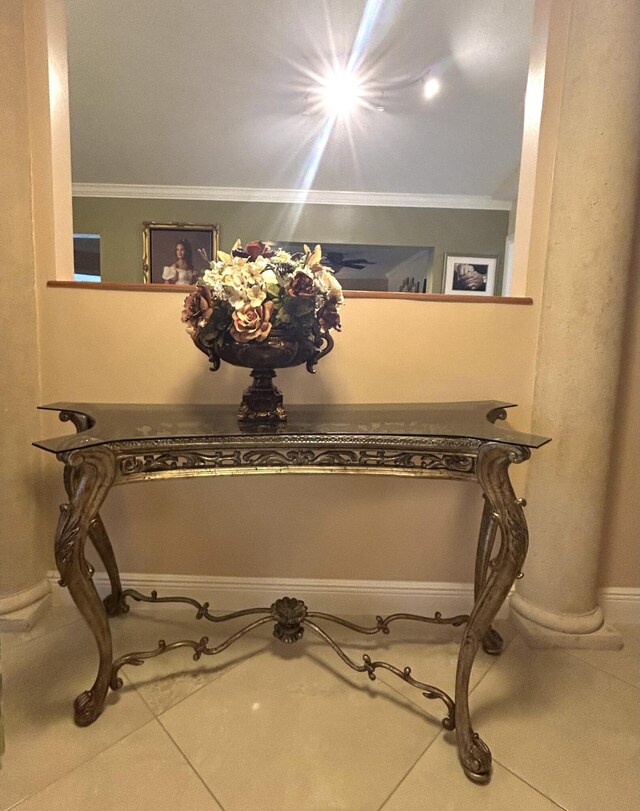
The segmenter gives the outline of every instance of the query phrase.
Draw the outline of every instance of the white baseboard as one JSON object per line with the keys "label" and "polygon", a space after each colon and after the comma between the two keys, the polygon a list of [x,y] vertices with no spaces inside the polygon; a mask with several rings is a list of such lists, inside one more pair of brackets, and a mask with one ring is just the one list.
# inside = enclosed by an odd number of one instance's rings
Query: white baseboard
{"label": "white baseboard", "polygon": [[[311,610],[344,615],[370,615],[403,612],[432,615],[439,610],[444,616],[469,613],[473,603],[473,585],[461,583],[433,583],[398,581],[343,580],[247,578],[156,574],[121,573],[124,588],[134,588],[146,594],[155,589],[160,596],[189,596],[200,602],[209,602],[212,609],[233,611],[248,607],[267,606],[282,596],[293,596],[304,600]],[[68,591],[57,586],[58,572],[49,572],[54,589],[54,605],[70,601]],[[108,578],[104,572],[95,572],[94,583],[102,597],[109,592]],[[507,617],[507,609],[505,605],[499,616]]]}
{"label": "white baseboard", "polygon": [[600,603],[607,623],[634,624],[640,623],[640,588],[630,587],[612,587],[601,589],[599,593]]}
{"label": "white baseboard", "polygon": [[[281,596],[293,596],[305,601],[311,610],[344,615],[384,615],[399,612],[433,615],[437,610],[446,616],[468,613],[473,605],[473,585],[469,583],[456,583],[393,581],[248,578],[155,574],[122,573],[122,581],[125,588],[134,588],[146,594],[155,589],[162,596],[189,596],[200,602],[208,602],[214,610],[234,611],[249,607],[268,606]],[[608,623],[640,623],[640,588],[608,588],[600,590],[600,601]],[[71,601],[67,590],[57,587],[58,572],[49,572],[49,578],[52,583],[54,604],[63,604]],[[110,591],[106,573],[96,572],[94,582],[102,597]],[[498,614],[499,619],[508,617],[507,601]]]}

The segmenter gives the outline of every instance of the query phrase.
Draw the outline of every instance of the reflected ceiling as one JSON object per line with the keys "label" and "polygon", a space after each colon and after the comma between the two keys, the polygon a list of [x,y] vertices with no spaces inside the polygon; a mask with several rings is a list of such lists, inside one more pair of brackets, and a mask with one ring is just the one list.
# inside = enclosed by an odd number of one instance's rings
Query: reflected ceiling
{"label": "reflected ceiling", "polygon": [[[172,0],[67,0],[69,14],[68,37],[73,173],[74,182],[258,188],[298,188],[408,194],[484,195],[504,200],[515,199],[532,19],[533,0]],[[329,126],[325,114],[309,113],[308,95],[318,76],[335,64],[346,65],[350,57],[366,81],[368,107]],[[441,79],[442,92],[429,102],[421,97],[421,79],[429,72]]]}

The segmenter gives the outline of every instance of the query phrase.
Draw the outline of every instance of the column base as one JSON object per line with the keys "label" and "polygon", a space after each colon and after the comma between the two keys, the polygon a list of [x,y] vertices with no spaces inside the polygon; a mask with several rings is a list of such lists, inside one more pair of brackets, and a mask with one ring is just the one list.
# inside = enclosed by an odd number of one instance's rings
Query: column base
{"label": "column base", "polygon": [[0,598],[0,631],[5,632],[21,632],[31,630],[42,614],[48,610],[52,601],[50,586],[46,578],[33,586],[17,593]]}
{"label": "column base", "polygon": [[51,595],[47,595],[28,606],[0,616],[0,629],[3,633],[16,632],[22,632],[31,630],[43,614],[51,607],[52,601]]}
{"label": "column base", "polygon": [[[602,615],[599,607],[587,616],[554,615],[550,612],[536,609],[515,593],[510,600],[510,620],[532,649],[557,648],[620,650],[623,646],[622,636],[616,629],[602,621],[599,627],[593,628],[593,622],[587,622],[587,617],[592,620]],[[542,616],[534,618],[530,615],[537,613]]]}

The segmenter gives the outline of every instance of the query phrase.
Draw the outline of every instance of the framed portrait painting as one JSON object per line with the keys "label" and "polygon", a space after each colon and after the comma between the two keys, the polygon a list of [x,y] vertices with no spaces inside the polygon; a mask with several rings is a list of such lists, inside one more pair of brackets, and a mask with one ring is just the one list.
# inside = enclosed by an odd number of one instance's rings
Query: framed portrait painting
{"label": "framed portrait painting", "polygon": [[457,254],[445,254],[443,281],[443,287],[442,292],[446,294],[494,296],[499,294],[496,290],[496,274],[498,262],[498,256],[461,255]]}
{"label": "framed portrait painting", "polygon": [[219,229],[217,225],[200,225],[188,223],[167,223],[145,222],[143,233],[143,270],[145,283],[176,285],[191,285],[197,281],[208,267],[211,260],[217,258]]}

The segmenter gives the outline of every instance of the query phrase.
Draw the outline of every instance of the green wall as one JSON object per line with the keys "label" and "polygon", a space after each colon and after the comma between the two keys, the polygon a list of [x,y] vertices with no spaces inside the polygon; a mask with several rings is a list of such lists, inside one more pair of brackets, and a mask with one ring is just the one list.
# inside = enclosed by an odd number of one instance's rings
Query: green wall
{"label": "green wall", "polygon": [[435,247],[432,292],[440,292],[445,252],[500,256],[497,286],[500,290],[503,257],[509,219],[508,211],[358,206],[315,204],[300,206],[294,204],[184,200],[75,197],[73,201],[75,233],[98,233],[101,237],[101,260],[102,282],[143,282],[142,261],[142,233],[144,220],[165,223],[176,222],[220,225],[220,248],[228,251],[238,237],[244,242],[254,239]]}

